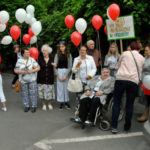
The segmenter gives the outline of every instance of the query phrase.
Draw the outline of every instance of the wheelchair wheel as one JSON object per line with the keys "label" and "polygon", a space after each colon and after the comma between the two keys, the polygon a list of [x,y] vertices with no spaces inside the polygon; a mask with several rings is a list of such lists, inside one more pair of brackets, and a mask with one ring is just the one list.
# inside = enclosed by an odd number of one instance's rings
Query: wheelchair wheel
{"label": "wheelchair wheel", "polygon": [[106,131],[110,129],[110,123],[109,122],[105,120],[101,120],[99,126],[100,129],[104,131]]}

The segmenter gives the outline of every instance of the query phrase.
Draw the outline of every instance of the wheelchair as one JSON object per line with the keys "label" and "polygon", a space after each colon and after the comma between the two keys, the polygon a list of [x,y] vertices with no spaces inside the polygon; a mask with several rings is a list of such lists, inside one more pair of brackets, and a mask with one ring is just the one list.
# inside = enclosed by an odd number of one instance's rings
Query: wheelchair
{"label": "wheelchair", "polygon": [[[105,120],[104,114],[106,111],[111,109],[112,105],[113,97],[113,93],[109,93],[111,94],[108,94],[106,101],[106,103],[101,110],[101,107],[98,107],[96,111],[95,118],[93,124],[90,126],[94,126],[98,125],[98,126],[101,130],[106,131],[110,129],[110,123],[106,118]],[[78,94],[77,93],[76,101],[77,99],[78,103],[76,107],[76,112],[75,110],[74,116],[75,117],[71,118],[71,121],[75,122],[75,119],[78,117],[79,113],[79,108],[80,106],[79,101],[81,94],[82,93]],[[83,130],[86,126],[84,123],[80,122],[81,123],[81,127]]]}

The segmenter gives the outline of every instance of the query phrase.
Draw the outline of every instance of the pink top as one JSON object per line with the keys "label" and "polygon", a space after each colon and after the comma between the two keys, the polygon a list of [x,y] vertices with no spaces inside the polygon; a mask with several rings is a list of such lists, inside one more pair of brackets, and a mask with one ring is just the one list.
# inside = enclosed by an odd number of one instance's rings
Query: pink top
{"label": "pink top", "polygon": [[[118,72],[117,70],[116,78],[122,80],[128,80],[136,83],[137,85],[139,82],[139,81],[137,69],[134,59],[130,51],[125,51],[121,56],[118,62],[116,68],[117,66]],[[139,70],[140,76],[143,68],[143,67],[145,59],[140,53],[139,55],[139,52],[135,50],[132,51],[132,52],[136,60]]]}

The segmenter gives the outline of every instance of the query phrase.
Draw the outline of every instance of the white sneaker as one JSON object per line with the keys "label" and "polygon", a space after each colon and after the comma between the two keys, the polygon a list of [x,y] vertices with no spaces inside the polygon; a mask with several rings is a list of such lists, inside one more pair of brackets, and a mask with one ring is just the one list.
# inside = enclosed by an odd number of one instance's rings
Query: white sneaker
{"label": "white sneaker", "polygon": [[4,107],[3,106],[2,111],[6,112],[8,110],[6,109],[8,108]]}
{"label": "white sneaker", "polygon": [[49,110],[53,110],[53,107],[50,103],[48,106]]}
{"label": "white sneaker", "polygon": [[84,123],[88,125],[92,125],[92,122],[88,120],[87,119]]}
{"label": "white sneaker", "polygon": [[45,111],[47,110],[46,105],[43,105],[42,110]]}
{"label": "white sneaker", "polygon": [[81,121],[82,120],[78,117],[77,116],[74,120],[75,122],[80,123]]}

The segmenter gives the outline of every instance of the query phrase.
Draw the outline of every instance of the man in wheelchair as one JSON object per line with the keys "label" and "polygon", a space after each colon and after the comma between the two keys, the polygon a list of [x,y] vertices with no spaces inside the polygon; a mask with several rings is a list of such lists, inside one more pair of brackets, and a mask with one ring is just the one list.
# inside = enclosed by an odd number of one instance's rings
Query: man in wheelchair
{"label": "man in wheelchair", "polygon": [[112,93],[114,87],[114,83],[115,79],[114,78],[110,76],[110,70],[106,68],[104,68],[103,70],[102,68],[102,73],[100,77],[99,75],[94,77],[93,78],[85,88],[85,90],[83,94],[81,95],[80,99],[79,112],[79,116],[75,118],[74,122],[80,122],[84,124],[91,125],[94,123],[96,112],[98,107],[102,108],[105,105],[107,96],[108,94]]}

